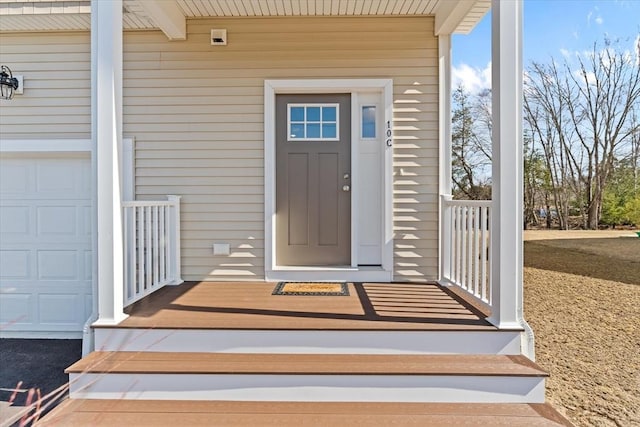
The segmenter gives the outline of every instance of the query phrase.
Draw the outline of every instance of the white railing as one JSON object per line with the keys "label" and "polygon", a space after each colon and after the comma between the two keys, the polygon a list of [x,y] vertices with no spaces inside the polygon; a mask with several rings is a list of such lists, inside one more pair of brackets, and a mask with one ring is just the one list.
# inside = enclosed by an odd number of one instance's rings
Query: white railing
{"label": "white railing", "polygon": [[463,200],[452,200],[451,195],[442,196],[442,275],[445,282],[459,287],[480,301],[490,306],[492,305],[491,282],[490,232],[489,228],[492,202],[488,200],[477,201]]}
{"label": "white railing", "polygon": [[141,299],[164,286],[170,284],[174,285],[182,283],[180,261],[180,196],[167,196],[167,201],[127,201],[122,203],[124,211],[123,220],[124,231],[125,275],[124,304],[127,306]]}

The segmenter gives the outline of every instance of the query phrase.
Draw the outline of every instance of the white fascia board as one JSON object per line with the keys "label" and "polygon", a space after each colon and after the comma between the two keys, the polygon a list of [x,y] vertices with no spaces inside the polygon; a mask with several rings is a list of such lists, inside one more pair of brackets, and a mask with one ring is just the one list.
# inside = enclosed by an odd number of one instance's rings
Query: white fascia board
{"label": "white fascia board", "polygon": [[435,17],[435,27],[434,31],[436,35],[452,34],[465,17],[471,10],[476,2],[476,0],[460,0],[456,2],[448,1],[440,2],[436,10]]}
{"label": "white fascia board", "polygon": [[152,0],[142,0],[138,2],[148,16],[163,32],[170,40],[186,40],[186,19],[177,3],[173,0],[164,0],[160,1]]}

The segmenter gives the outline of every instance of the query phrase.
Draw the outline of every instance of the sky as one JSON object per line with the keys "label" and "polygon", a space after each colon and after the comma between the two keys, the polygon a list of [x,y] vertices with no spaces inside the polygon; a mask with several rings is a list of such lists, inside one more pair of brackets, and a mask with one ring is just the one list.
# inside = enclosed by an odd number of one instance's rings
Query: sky
{"label": "sky", "polygon": [[[640,31],[640,0],[524,0],[524,23],[523,60],[525,68],[533,61],[546,62],[552,57],[559,61],[576,53],[593,49],[594,41],[602,46],[605,38],[620,39],[620,43],[626,49],[632,50]],[[452,42],[452,75],[454,88],[461,82],[472,94],[490,86],[491,28],[491,17],[489,12],[469,35],[454,35]]]}

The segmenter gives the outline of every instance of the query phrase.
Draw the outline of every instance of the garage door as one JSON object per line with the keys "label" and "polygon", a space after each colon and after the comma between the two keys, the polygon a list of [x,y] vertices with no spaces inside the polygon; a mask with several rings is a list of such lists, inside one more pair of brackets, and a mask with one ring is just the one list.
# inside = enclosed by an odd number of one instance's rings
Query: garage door
{"label": "garage door", "polygon": [[74,155],[4,155],[0,159],[0,336],[49,337],[79,336],[83,326],[91,312],[91,199],[90,160],[88,156]]}

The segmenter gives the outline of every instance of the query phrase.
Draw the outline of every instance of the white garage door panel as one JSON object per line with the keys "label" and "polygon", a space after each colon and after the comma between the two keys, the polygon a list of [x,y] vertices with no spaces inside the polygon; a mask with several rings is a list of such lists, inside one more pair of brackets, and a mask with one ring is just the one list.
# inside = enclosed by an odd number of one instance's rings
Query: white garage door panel
{"label": "white garage door panel", "polygon": [[0,170],[0,194],[7,194],[11,193],[20,194],[28,192],[29,188],[32,184],[30,182],[32,178],[29,173],[30,165],[24,162],[16,161],[16,159],[12,159],[11,163],[8,158],[7,161],[4,161]]}
{"label": "white garage door panel", "polygon": [[88,156],[40,155],[0,157],[0,320],[2,324],[0,333],[26,331],[47,336],[47,332],[60,332],[79,333],[90,313],[91,305],[91,276],[90,161]]}
{"label": "white garage door panel", "polygon": [[28,236],[30,225],[30,210],[28,206],[8,206],[2,205],[2,214],[0,217],[0,232],[4,238],[8,238],[13,237],[18,239]]}
{"label": "white garage door panel", "polygon": [[46,337],[49,332],[79,332],[78,325],[82,326],[90,314],[91,304],[91,296],[82,294],[71,294],[49,293],[44,294],[30,293],[4,293],[0,299],[0,321],[3,325],[3,332],[20,331],[41,332],[41,336]]}
{"label": "white garage door panel", "polygon": [[11,293],[2,293],[0,300],[0,320],[5,328],[11,328],[16,326],[29,325],[34,323],[34,313],[31,294]]}
{"label": "white garage door panel", "polygon": [[38,251],[38,256],[37,279],[76,280],[81,276],[77,251],[69,250],[46,250],[44,251]]}
{"label": "white garage door panel", "polygon": [[39,199],[17,201],[4,196],[0,205],[0,231],[4,241],[9,241],[17,243],[24,242],[27,237],[30,243],[36,240],[44,244],[49,242],[64,243],[86,243],[90,236],[91,224],[90,216],[91,208],[88,200],[72,200],[63,205],[60,201]]}
{"label": "white garage door panel", "polygon": [[48,310],[41,310],[40,323],[48,325],[68,325],[73,326],[85,321],[84,310],[79,309],[84,307],[84,295],[78,294],[40,294],[38,303],[40,307],[47,306]]}
{"label": "white garage door panel", "polygon": [[36,198],[48,195],[56,197],[62,195],[70,199],[85,199],[90,197],[91,185],[90,163],[87,155],[53,154],[46,157],[33,155],[19,157],[14,154],[4,156],[2,167],[0,171],[0,193],[7,195],[29,193],[23,195],[29,198]]}
{"label": "white garage door panel", "polygon": [[31,262],[31,252],[28,250],[0,250],[0,280],[19,279],[29,279],[31,268],[30,266]]}

